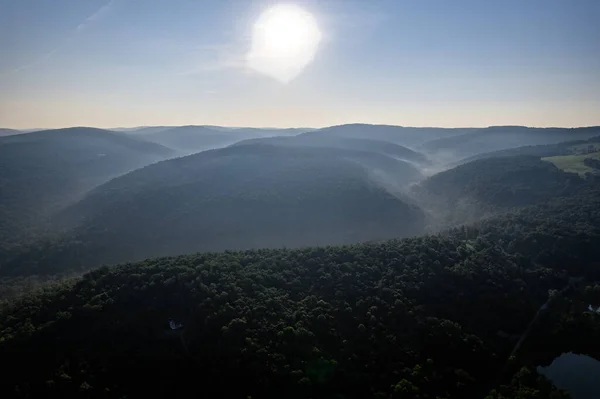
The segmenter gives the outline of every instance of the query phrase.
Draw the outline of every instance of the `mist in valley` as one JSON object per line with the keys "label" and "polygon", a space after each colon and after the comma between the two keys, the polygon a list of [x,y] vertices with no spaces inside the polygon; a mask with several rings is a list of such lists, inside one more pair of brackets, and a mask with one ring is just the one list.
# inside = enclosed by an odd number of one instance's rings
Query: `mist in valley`
{"label": "mist in valley", "polygon": [[550,0],[418,1],[260,0],[252,1],[14,0],[0,3],[0,398],[101,398],[394,399],[598,399],[600,312],[600,121],[599,2]]}
{"label": "mist in valley", "polygon": [[[43,209],[36,200],[48,205],[50,197],[41,195],[50,181],[38,179],[36,170],[12,163],[3,170],[22,169],[4,176],[7,198],[4,206],[5,214],[24,215],[16,225],[7,217],[3,225],[5,240],[4,270],[25,270],[23,263],[41,271],[56,256],[69,258],[69,269],[197,251],[248,249],[266,247],[295,247],[362,242],[439,232],[560,196],[575,194],[582,183],[535,155],[541,152],[563,153],[574,139],[594,140],[600,129],[554,129],[551,138],[518,126],[514,132],[506,129],[437,129],[368,125],[344,125],[320,129],[279,129],[221,128],[214,126],[147,127],[117,132],[86,128],[41,131],[5,137],[0,142],[0,150],[12,154],[3,158],[5,163],[35,155],[46,162],[45,173],[61,182],[53,195],[55,205]],[[45,259],[36,259],[37,247],[55,246],[54,242],[62,242],[60,252],[46,251]],[[506,133],[520,158],[507,158],[502,151],[511,151],[500,137]],[[51,153],[57,148],[64,148],[59,160]],[[477,153],[473,162],[473,147],[491,151]],[[560,139],[568,144],[545,144]],[[539,188],[529,182],[536,179]]]}

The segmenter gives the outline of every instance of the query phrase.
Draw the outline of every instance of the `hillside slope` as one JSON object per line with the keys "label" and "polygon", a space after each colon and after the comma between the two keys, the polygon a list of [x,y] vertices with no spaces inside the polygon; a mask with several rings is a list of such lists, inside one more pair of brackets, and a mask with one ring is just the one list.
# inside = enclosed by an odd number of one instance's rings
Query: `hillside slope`
{"label": "hillside slope", "polygon": [[140,167],[166,158],[172,155],[171,150],[159,145],[131,138],[123,134],[92,128],[70,128],[68,129],[48,130],[10,136],[0,138],[0,241],[5,246],[18,243],[28,231],[37,228],[45,217],[79,199],[86,191],[119,175]]}
{"label": "hillside slope", "polygon": [[452,164],[452,167],[480,159],[526,155],[540,157],[546,157],[568,155],[579,155],[600,150],[600,136],[596,136],[588,139],[562,142],[554,144],[538,145],[530,145],[483,153],[464,159]]}
{"label": "hillside slope", "polygon": [[158,129],[150,127],[128,133],[137,136],[149,141],[157,143],[177,150],[187,154],[223,147],[242,140],[279,135],[284,136],[293,135],[305,132],[305,129],[269,129],[247,128],[230,128],[215,126],[198,126],[190,125]]}
{"label": "hillside slope", "polygon": [[352,243],[411,235],[422,232],[424,216],[420,210],[389,194],[371,177],[368,169],[362,162],[379,162],[376,155],[329,149],[307,148],[285,148],[258,145],[233,147],[211,151],[159,163],[137,170],[97,188],[77,204],[61,213],[61,219],[74,228],[59,244],[37,247],[2,268],[2,273],[55,273],[54,268],[67,264],[72,268],[87,268],[102,264],[196,251]]}
{"label": "hillside slope", "polygon": [[600,135],[600,127],[572,128],[534,128],[519,126],[496,126],[487,128],[473,130],[466,133],[449,137],[426,142],[417,149],[433,157],[448,162],[456,161],[460,159],[471,157],[479,154],[524,146],[540,145],[587,139]]}
{"label": "hillside slope", "polygon": [[388,125],[354,124],[346,124],[344,125],[332,126],[306,133],[306,135],[315,135],[333,137],[353,138],[372,139],[390,142],[409,147],[414,147],[435,139],[445,138],[465,133],[475,129],[467,128],[454,129],[450,128],[408,127]]}
{"label": "hillside slope", "polygon": [[123,128],[118,128],[106,129],[109,130],[125,133],[136,136],[137,135],[144,135],[148,134],[157,133],[165,130],[174,128],[176,126],[139,126],[141,127]]}
{"label": "hillside slope", "polygon": [[0,128],[0,137],[7,136],[9,136],[24,133],[18,130],[5,128],[4,128]]}
{"label": "hillside slope", "polygon": [[[600,301],[597,291],[600,227],[600,197],[597,192],[524,210],[505,217],[436,236],[343,247],[248,251],[163,258],[99,270],[14,302],[0,310],[0,360],[6,382],[0,388],[4,396],[137,398],[201,396],[216,391],[219,397],[296,398],[482,398],[494,386],[489,398],[567,398],[543,379],[537,379],[533,366],[549,363],[556,355],[572,350],[598,357],[597,335],[600,330],[600,319],[585,311],[588,301]],[[548,310],[518,352],[507,361],[517,340],[506,338],[521,335],[544,306]],[[583,282],[567,291],[570,276],[581,276]]]}
{"label": "hillside slope", "polygon": [[148,133],[140,133],[137,136],[149,141],[154,142],[185,153],[191,153],[225,146],[233,143],[239,140],[237,137],[226,132],[214,130],[203,126],[180,126],[157,131],[151,131]]}
{"label": "hillside slope", "polygon": [[470,162],[432,176],[413,188],[413,191],[423,207],[430,211],[433,225],[444,225],[475,221],[484,216],[517,208],[542,203],[553,198],[573,195],[595,183],[581,178],[575,174],[563,172],[552,164],[534,156],[514,156],[483,159]]}
{"label": "hillside slope", "polygon": [[236,143],[233,145],[265,144],[281,146],[296,147],[305,146],[312,147],[335,148],[358,151],[364,151],[376,153],[384,155],[397,159],[423,165],[427,165],[430,161],[422,154],[400,145],[380,140],[359,138],[347,138],[316,134],[311,132],[289,137],[282,136],[244,140]]}

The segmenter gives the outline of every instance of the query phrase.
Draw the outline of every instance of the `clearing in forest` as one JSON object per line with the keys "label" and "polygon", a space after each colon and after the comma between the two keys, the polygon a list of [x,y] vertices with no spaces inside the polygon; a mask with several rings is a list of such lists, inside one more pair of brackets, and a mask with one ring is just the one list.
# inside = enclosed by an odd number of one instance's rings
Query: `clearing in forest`
{"label": "clearing in forest", "polygon": [[565,171],[566,172],[577,173],[583,176],[587,173],[598,173],[598,170],[588,166],[583,163],[586,158],[590,158],[600,160],[600,151],[592,153],[577,155],[557,156],[542,158],[542,160],[551,162],[557,167]]}

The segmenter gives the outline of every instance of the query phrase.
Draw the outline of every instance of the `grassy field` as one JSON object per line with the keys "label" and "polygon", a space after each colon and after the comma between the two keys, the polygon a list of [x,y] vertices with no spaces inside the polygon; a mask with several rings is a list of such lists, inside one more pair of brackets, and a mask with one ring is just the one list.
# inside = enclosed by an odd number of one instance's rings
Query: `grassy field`
{"label": "grassy field", "polygon": [[584,159],[589,158],[600,159],[600,151],[598,152],[581,155],[576,155],[558,156],[542,158],[542,160],[551,162],[557,167],[567,172],[576,173],[583,175],[586,173],[595,171],[596,170],[587,166],[583,163]]}

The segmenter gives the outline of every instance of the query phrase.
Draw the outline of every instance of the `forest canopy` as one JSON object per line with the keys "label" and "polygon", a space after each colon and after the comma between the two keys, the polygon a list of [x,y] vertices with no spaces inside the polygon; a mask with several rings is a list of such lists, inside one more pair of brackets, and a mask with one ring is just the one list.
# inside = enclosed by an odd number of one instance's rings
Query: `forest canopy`
{"label": "forest canopy", "polygon": [[[576,336],[577,349],[598,355],[594,335],[598,333],[600,318],[586,311],[587,301],[600,304],[599,240],[600,194],[593,190],[476,224],[457,228],[440,235],[350,246],[212,253],[163,258],[95,270],[78,279],[55,285],[2,307],[0,337],[9,391],[27,395],[96,396],[114,397],[218,392],[226,397],[417,397],[421,398],[514,397],[521,395],[560,395],[546,379],[530,376],[535,365],[550,362],[554,356],[571,349]],[[520,351],[509,359],[517,339],[546,302],[551,308],[542,328],[534,329]],[[176,320],[183,328],[171,330],[169,320]],[[52,341],[53,351],[44,350]]]}

